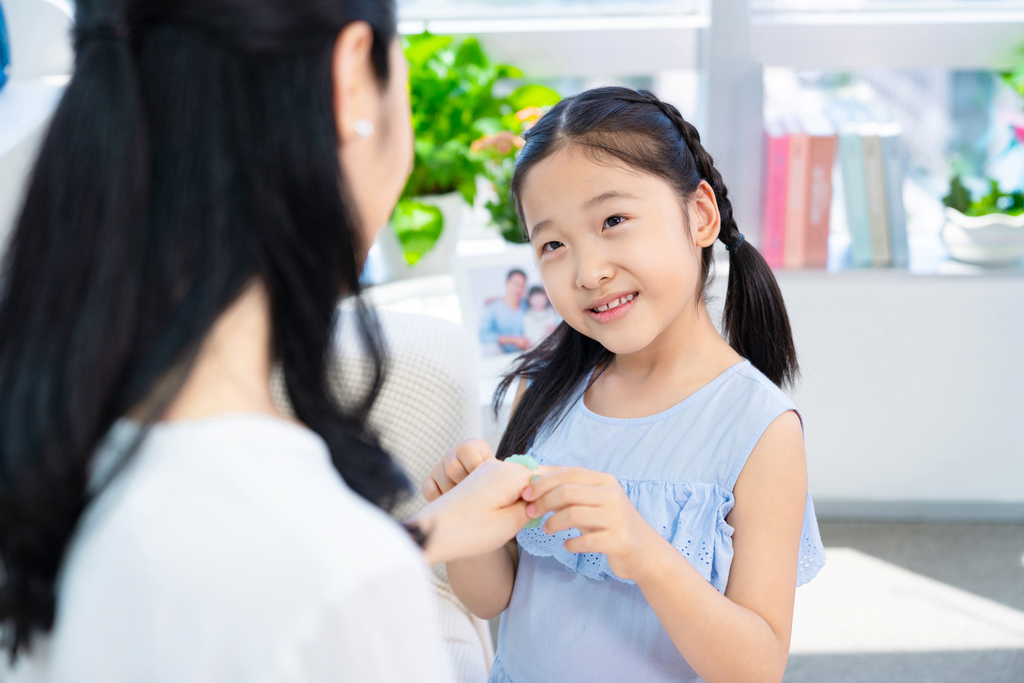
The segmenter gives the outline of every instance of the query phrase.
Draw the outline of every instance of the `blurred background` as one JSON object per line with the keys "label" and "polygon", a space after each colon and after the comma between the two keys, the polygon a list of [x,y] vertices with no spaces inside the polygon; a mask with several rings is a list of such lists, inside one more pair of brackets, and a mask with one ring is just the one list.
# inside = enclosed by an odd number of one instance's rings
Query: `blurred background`
{"label": "blurred background", "polygon": [[[805,419],[810,482],[830,560],[818,579],[798,591],[793,650],[786,681],[1024,681],[1024,123],[1024,2],[1013,0],[399,0],[400,24],[410,62],[417,165],[393,219],[372,250],[364,276],[370,296],[381,309],[445,319],[466,326],[481,342],[476,360],[482,434],[495,444],[507,413],[489,411],[489,400],[500,375],[519,349],[485,349],[486,308],[516,268],[533,277],[514,212],[505,194],[521,133],[560,98],[603,83],[651,89],[695,123],[726,180],[741,229],[773,264],[789,308],[803,374],[792,394]],[[0,244],[6,239],[40,138],[73,68],[69,36],[74,4],[60,0],[1,0],[0,43]],[[727,260],[721,258],[710,305],[720,316]],[[546,302],[540,296],[535,315],[542,321]]]}

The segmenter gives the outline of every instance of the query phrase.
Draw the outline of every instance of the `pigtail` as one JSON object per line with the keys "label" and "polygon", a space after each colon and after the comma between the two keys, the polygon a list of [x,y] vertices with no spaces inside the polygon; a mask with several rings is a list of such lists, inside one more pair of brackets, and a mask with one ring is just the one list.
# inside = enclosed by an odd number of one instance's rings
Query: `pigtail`
{"label": "pigtail", "polygon": [[702,146],[698,131],[671,105],[663,103],[662,107],[681,131],[694,158],[701,177],[710,184],[715,194],[721,218],[720,240],[726,245],[730,260],[728,286],[722,321],[723,331],[730,345],[776,385],[792,385],[799,371],[791,329],[782,294],[772,271],[758,250],[751,245],[740,232],[735,220],[727,189],[710,155]]}

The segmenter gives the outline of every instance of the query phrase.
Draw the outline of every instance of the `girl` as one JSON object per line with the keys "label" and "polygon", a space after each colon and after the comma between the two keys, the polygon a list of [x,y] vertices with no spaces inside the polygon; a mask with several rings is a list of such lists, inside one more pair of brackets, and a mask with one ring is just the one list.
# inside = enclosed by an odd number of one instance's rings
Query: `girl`
{"label": "girl", "polygon": [[535,345],[554,330],[561,321],[557,314],[552,307],[543,287],[535,286],[528,291],[527,306],[523,321],[524,336],[531,346]]}
{"label": "girl", "polygon": [[[825,560],[807,486],[801,422],[791,401],[776,385],[792,383],[798,368],[785,306],[771,270],[738,230],[723,181],[694,129],[673,106],[644,91],[601,87],[561,101],[527,133],[511,187],[550,299],[565,323],[534,350],[525,355],[499,388],[497,399],[520,377],[517,402],[496,457],[528,452],[540,463],[539,478],[523,491],[528,514],[543,521],[542,527],[522,530],[508,548],[447,565],[452,587],[471,610],[485,619],[503,613],[492,683],[588,681],[781,681],[788,657],[795,587],[815,576]],[[440,495],[493,455],[476,441],[449,453],[423,485],[429,499]],[[722,339],[708,314],[705,295],[716,239],[724,243],[731,259]]]}

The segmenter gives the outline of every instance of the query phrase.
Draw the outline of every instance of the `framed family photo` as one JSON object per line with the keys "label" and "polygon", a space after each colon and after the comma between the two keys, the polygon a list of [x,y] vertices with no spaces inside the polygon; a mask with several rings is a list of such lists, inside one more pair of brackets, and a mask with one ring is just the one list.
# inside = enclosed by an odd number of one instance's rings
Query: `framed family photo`
{"label": "framed family photo", "polygon": [[536,345],[555,329],[563,320],[552,307],[543,286],[530,245],[506,245],[504,251],[494,254],[459,258],[456,262],[455,271],[464,325],[474,332],[482,358],[504,358],[508,360]]}

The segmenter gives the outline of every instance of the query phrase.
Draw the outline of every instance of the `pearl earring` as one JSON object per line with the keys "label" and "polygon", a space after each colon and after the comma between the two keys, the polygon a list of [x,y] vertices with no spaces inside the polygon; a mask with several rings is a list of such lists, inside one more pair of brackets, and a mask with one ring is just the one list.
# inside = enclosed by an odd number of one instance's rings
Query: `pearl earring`
{"label": "pearl earring", "polygon": [[354,122],[354,130],[357,135],[362,138],[368,138],[374,131],[374,126],[372,122],[366,119],[361,119]]}

